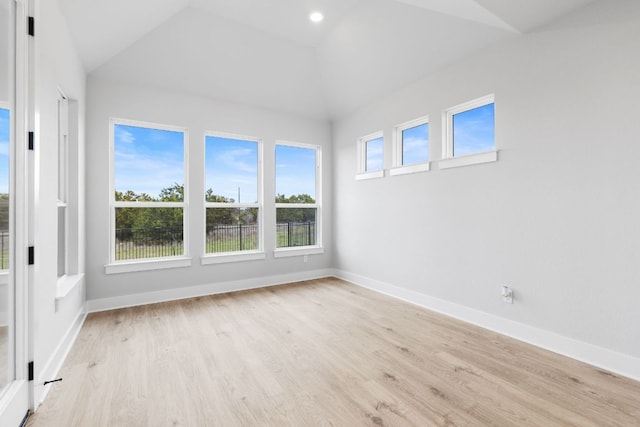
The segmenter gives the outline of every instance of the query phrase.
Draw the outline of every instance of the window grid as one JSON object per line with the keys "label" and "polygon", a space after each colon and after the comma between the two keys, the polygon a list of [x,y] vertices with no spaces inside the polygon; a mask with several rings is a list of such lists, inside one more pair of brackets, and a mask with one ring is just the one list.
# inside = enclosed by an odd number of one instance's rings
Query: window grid
{"label": "window grid", "polygon": [[[111,263],[164,259],[168,259],[187,256],[189,247],[188,230],[189,211],[188,206],[188,129],[181,127],[122,119],[110,119],[110,210],[111,214],[110,227],[110,251]],[[127,127],[149,132],[164,131],[181,134],[182,138],[182,154],[181,171],[183,183],[174,182],[172,186],[162,188],[168,191],[162,196],[133,191],[135,196],[130,198],[124,189],[120,192],[123,200],[116,200],[116,171],[117,165],[116,154],[116,131],[117,127]],[[123,231],[116,228],[119,208],[121,219],[126,218],[125,213],[146,217],[145,227],[134,226]],[[162,168],[155,168],[159,174]],[[151,140],[144,140],[148,145]]]}
{"label": "window grid", "polygon": [[[252,202],[242,202],[242,195],[239,188],[237,198],[231,201],[231,197],[226,197],[222,194],[218,195],[207,180],[207,154],[205,154],[205,191],[212,190],[211,195],[205,193],[205,230],[204,255],[239,253],[250,251],[263,251],[263,241],[264,231],[262,226],[263,222],[263,143],[261,138],[218,132],[205,132],[205,153],[209,152],[209,144],[216,144],[215,140],[223,141],[235,141],[239,143],[247,142],[256,144],[256,200]],[[214,221],[217,225],[213,226]],[[243,167],[247,165],[239,165]]]}
{"label": "window grid", "polygon": [[[287,250],[308,247],[322,247],[322,222],[321,163],[321,146],[283,141],[276,141],[276,201],[275,205],[276,213],[276,240],[275,244],[276,250]],[[300,148],[314,151],[315,157],[315,179],[312,198],[314,202],[308,201],[300,202],[304,193],[295,195],[291,194],[297,202],[282,203],[278,201],[279,194],[278,157],[278,147]],[[286,196],[285,191],[281,195]]]}

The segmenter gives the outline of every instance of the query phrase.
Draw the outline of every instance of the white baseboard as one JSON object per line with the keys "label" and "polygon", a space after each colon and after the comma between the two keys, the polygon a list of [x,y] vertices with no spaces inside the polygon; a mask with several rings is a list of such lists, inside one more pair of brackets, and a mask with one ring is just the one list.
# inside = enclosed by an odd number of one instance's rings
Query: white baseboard
{"label": "white baseboard", "polygon": [[334,275],[334,269],[317,270],[247,279],[209,284],[183,288],[176,288],[153,292],[133,294],[107,298],[87,300],[87,312],[96,312],[122,308],[203,296],[258,288],[326,277]]}
{"label": "white baseboard", "polygon": [[427,295],[359,275],[336,269],[335,276],[366,288],[428,309],[513,338],[586,363],[635,380],[640,380],[640,359],[629,355],[613,351],[605,348],[524,324],[515,321]]}
{"label": "white baseboard", "polygon": [[86,318],[86,312],[83,305],[64,336],[43,368],[36,379],[33,389],[34,401],[34,411],[43,402],[51,387],[50,385],[44,386],[44,381],[54,379],[57,375],[74,343]]}

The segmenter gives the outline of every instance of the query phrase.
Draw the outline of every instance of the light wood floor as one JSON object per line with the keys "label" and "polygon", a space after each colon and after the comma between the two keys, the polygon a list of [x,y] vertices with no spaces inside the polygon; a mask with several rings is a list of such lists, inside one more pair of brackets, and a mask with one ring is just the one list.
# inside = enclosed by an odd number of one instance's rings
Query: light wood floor
{"label": "light wood floor", "polygon": [[322,426],[640,426],[640,383],[610,373],[334,279],[325,279],[277,287],[90,314],[61,372],[64,381],[54,385],[45,402],[30,419],[27,426]]}

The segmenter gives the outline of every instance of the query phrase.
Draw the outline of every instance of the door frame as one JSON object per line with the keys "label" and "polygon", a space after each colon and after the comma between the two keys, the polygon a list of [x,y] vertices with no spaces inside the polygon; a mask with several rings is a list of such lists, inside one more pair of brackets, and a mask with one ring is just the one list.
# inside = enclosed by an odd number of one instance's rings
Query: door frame
{"label": "door frame", "polygon": [[0,401],[0,425],[19,426],[33,405],[33,382],[29,380],[28,364],[33,347],[30,345],[32,334],[30,311],[30,291],[33,285],[32,271],[28,265],[28,246],[32,239],[33,209],[33,153],[28,150],[28,132],[33,129],[34,115],[31,99],[33,84],[33,40],[28,34],[28,18],[33,10],[33,0],[15,0],[15,84],[13,112],[13,142],[10,149],[11,174],[10,178],[11,186],[11,226],[14,234],[10,241],[11,266],[9,274],[9,287],[13,289],[14,340],[10,340],[10,348],[13,344],[15,368],[15,380],[10,383]]}

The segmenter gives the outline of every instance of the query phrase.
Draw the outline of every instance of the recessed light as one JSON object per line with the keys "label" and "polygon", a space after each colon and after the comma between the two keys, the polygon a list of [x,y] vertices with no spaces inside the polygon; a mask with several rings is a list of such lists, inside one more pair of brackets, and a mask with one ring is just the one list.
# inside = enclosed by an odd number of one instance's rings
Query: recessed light
{"label": "recessed light", "polygon": [[317,11],[313,12],[309,15],[309,18],[312,22],[317,23],[321,22],[323,19],[324,18],[322,13]]}

